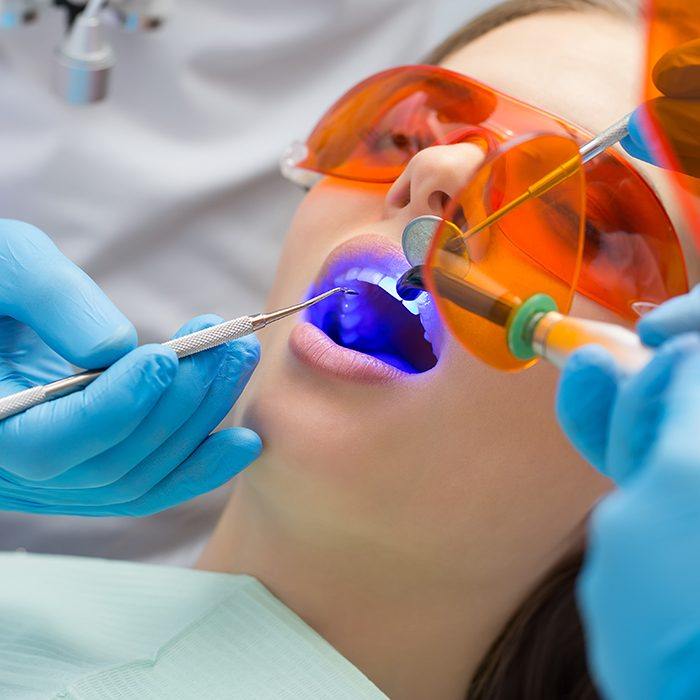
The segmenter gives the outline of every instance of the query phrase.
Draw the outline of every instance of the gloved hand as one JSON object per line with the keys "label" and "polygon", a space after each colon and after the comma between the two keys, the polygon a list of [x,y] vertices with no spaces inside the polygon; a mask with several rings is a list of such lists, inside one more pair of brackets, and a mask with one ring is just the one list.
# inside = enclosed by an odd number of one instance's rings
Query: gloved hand
{"label": "gloved hand", "polygon": [[[700,339],[696,336],[683,336],[669,342],[661,352],[675,358],[671,370],[664,369],[673,376],[659,391],[647,377],[637,376],[622,390],[636,395],[637,402],[627,402],[627,427],[649,424],[649,411],[655,416],[656,429],[652,441],[637,444],[637,464],[633,477],[626,478],[623,488],[606,497],[593,512],[590,525],[587,556],[578,584],[578,598],[585,628],[590,670],[604,697],[613,700],[692,700],[700,697],[700,441],[697,434],[700,423]],[[623,440],[624,432],[610,439]],[[635,440],[634,429],[628,434]]]}
{"label": "gloved hand", "polygon": [[[115,364],[83,391],[52,401],[0,422],[0,509],[51,514],[142,516],[155,513],[220,486],[258,456],[261,444],[256,434],[240,427],[210,434],[231,408],[257,362],[259,351],[256,340],[241,340],[179,361],[172,351],[159,345],[136,346],[136,331],[87,275],[63,256],[42,231],[23,223],[0,219],[0,396],[73,374],[71,364],[90,369]],[[217,317],[205,316],[192,320],[178,332],[184,334],[221,322]]]}
{"label": "gloved hand", "polygon": [[700,38],[672,50],[662,57],[655,67],[652,80],[664,97],[649,101],[636,110],[630,122],[630,135],[620,143],[631,156],[659,165],[669,165],[658,160],[644,134],[649,132],[645,127],[649,113],[660,126],[678,158],[678,165],[685,174],[700,178]]}
{"label": "gloved hand", "polygon": [[[688,294],[671,300],[640,319],[637,329],[642,341],[652,347],[662,347],[654,361],[647,367],[638,380],[631,383],[622,381],[613,358],[602,348],[594,345],[583,347],[573,355],[562,373],[557,396],[557,415],[564,432],[583,457],[606,475],[621,484],[641,462],[640,455],[654,441],[658,425],[658,414],[663,411],[662,390],[670,380],[679,355],[684,353],[684,342],[669,344],[669,340],[684,333],[700,331],[700,285]],[[642,396],[657,391],[657,400],[646,402],[644,411],[634,409]],[[626,388],[621,394],[623,383]]]}

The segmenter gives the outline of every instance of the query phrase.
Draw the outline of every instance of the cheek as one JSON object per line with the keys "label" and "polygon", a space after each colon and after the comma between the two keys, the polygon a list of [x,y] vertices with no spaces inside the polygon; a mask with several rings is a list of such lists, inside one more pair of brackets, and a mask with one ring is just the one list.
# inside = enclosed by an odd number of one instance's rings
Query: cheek
{"label": "cheek", "polygon": [[[267,328],[259,334],[262,347],[261,361],[236,410],[238,420],[259,430],[268,447],[268,452],[289,453],[289,461],[299,465],[307,462],[310,435],[319,443],[319,450],[309,463],[333,455],[334,450],[349,449],[340,418],[344,401],[353,409],[358,405],[352,388],[347,390],[351,396],[346,399],[343,387],[337,395],[333,387],[298,374],[304,372],[291,361],[288,346],[289,333],[300,318],[290,317]],[[268,310],[295,303],[304,297],[330,251],[344,241],[353,238],[359,230],[380,220],[382,216],[387,186],[357,185],[326,178],[316,185],[306,196],[298,208],[286,237],[274,284],[266,305]]]}
{"label": "cheek", "polygon": [[307,292],[327,255],[340,243],[352,237],[358,228],[379,220],[382,215],[387,186],[363,185],[342,182],[326,177],[316,185],[305,197],[297,209],[285,239],[273,287],[268,298],[267,309],[277,308],[297,301]]}
{"label": "cheek", "polygon": [[425,531],[421,536],[455,527],[464,534],[475,521],[498,531],[518,512],[523,519],[556,517],[565,520],[572,512],[583,516],[600,490],[600,480],[572,451],[558,430],[553,411],[556,371],[543,365],[518,374],[503,374],[484,365],[448,343],[438,370],[406,387],[386,389],[350,387],[320,383],[315,387],[288,371],[276,375],[274,389],[260,393],[246,420],[260,431],[267,444],[266,488],[292,493],[302,502],[316,503],[320,496],[331,517],[363,522],[361,527]]}
{"label": "cheek", "polygon": [[[553,411],[557,372],[543,364],[519,374],[506,374],[489,368],[449,341],[437,369],[396,387],[358,386],[312,378],[289,358],[288,336],[297,319],[289,318],[262,332],[263,358],[241,405],[242,422],[260,432],[266,447],[263,457],[250,474],[263,490],[315,513],[321,508],[330,518],[362,523],[357,527],[410,528],[418,538],[457,527],[464,536],[474,522],[486,523],[498,532],[514,517],[537,519],[582,517],[601,490],[601,481],[573,452],[559,431]],[[326,179],[313,189],[299,208],[288,235],[269,308],[290,304],[304,295],[329,251],[364,227],[382,219],[383,190],[340,186]],[[589,316],[596,307],[584,300],[577,302],[577,312]]]}
{"label": "cheek", "polygon": [[[598,498],[610,485],[578,456],[560,431],[554,412],[554,399],[558,372],[543,363],[518,374],[499,373],[473,360],[466,361],[456,353],[447,359],[451,365],[450,379],[425,396],[423,404],[418,398],[406,415],[410,427],[404,431],[406,462],[400,478],[408,480],[417,491],[405,495],[404,522],[414,519],[429,523],[434,536],[447,531],[453,534],[455,546],[479,545],[470,539],[486,532],[508,552],[514,547],[528,550],[534,537],[542,542],[552,542],[562,537],[584,518]],[[422,440],[415,437],[413,431],[422,431]]]}

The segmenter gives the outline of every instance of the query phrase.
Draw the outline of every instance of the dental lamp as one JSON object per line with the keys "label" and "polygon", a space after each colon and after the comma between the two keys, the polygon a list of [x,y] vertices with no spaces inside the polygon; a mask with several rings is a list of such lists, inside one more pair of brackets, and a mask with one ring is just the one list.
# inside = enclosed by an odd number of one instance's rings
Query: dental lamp
{"label": "dental lamp", "polygon": [[116,57],[105,33],[105,24],[120,26],[126,32],[152,31],[163,24],[168,14],[169,0],[89,0],[85,3],[78,0],[0,0],[0,29],[12,29],[32,23],[40,14],[53,8],[60,8],[68,13],[67,33],[56,50],[52,76],[52,85],[55,92],[70,104],[81,105],[96,103],[104,99],[108,94],[110,74],[116,62]]}

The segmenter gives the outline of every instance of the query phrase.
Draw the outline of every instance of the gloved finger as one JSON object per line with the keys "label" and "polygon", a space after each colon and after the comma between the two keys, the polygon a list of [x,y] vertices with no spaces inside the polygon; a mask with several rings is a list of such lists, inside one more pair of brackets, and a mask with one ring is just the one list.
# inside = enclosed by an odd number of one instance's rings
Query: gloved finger
{"label": "gloved finger", "polygon": [[[597,677],[612,682],[605,697],[644,697],[651,686],[643,682],[632,692],[630,681],[645,664],[661,663],[663,650],[673,651],[682,640],[677,636],[663,638],[669,632],[682,633],[697,629],[697,608],[698,568],[693,565],[700,529],[700,478],[694,446],[687,443],[696,436],[696,421],[681,427],[668,443],[676,452],[653,456],[635,481],[604,498],[596,507],[590,519],[586,560],[578,580],[577,595],[585,627],[590,664]],[[694,387],[687,397],[696,408],[700,399],[700,354],[694,353],[681,361],[670,389],[690,384]],[[662,430],[679,428],[676,418],[684,418],[683,402],[672,398],[667,404],[671,412]],[[667,591],[667,595],[658,597],[659,590]],[[667,697],[660,689],[657,697]],[[680,693],[689,698],[694,694]],[[676,447],[679,437],[681,448]]]}
{"label": "gloved finger", "polygon": [[[259,456],[262,447],[259,437],[254,432],[244,428],[230,428],[213,434],[186,460],[147,493],[134,501],[116,505],[83,507],[54,505],[39,505],[33,510],[45,514],[63,514],[67,512],[74,515],[97,517],[123,516],[136,517],[148,516],[180,504],[222,486],[246,467]],[[22,503],[16,504],[14,499],[0,498],[0,509],[12,510],[26,508]]]}
{"label": "gloved finger", "polygon": [[8,316],[0,317],[0,396],[5,396],[41,384],[45,384],[70,375],[75,371],[73,366],[46,345],[32,329]]}
{"label": "gloved finger", "polygon": [[[246,345],[246,351],[239,348],[234,352],[229,353],[221,366],[220,372],[199,409],[172,437],[145,460],[121,479],[109,487],[108,503],[128,503],[149,492],[172,472],[177,471],[179,465],[185,462],[209,434],[226,416],[247,383],[254,368],[259,352],[259,346],[256,339],[243,339],[236,343]],[[247,453],[242,456],[248,460]]]}
{"label": "gloved finger", "polygon": [[189,457],[217,425],[223,420],[250,377],[255,363],[249,357],[257,358],[259,345],[254,339],[242,339],[234,344],[245,343],[247,349],[232,349],[221,364],[218,375],[198,409],[181,428],[138,465],[117,481],[101,488],[67,489],[33,488],[24,485],[5,484],[2,488],[6,495],[34,500],[39,503],[68,506],[104,506],[130,502],[145,494]]}
{"label": "gloved finger", "polygon": [[590,345],[582,348],[573,354],[562,373],[558,388],[556,402],[556,410],[559,422],[567,436],[583,457],[599,470],[605,474],[605,457],[607,449],[610,414],[617,395],[619,379],[619,372],[613,357],[602,346]]}
{"label": "gloved finger", "polygon": [[[201,405],[227,354],[235,351],[234,347],[221,346],[180,360],[177,375],[152,411],[143,420],[123,441],[102,453],[42,484],[47,487],[59,489],[76,489],[101,487],[116,482],[167,441],[190,417],[201,409]],[[174,337],[178,337],[220,323],[222,319],[213,315],[205,315],[194,319],[182,327]],[[199,435],[198,444],[209,432]]]}
{"label": "gloved finger", "polygon": [[[630,644],[628,624],[623,611],[638,604],[638,598],[648,594],[643,577],[638,586],[629,584],[635,575],[626,576],[620,571],[621,561],[644,562],[650,545],[645,540],[648,533],[644,519],[645,509],[637,507],[626,490],[617,490],[604,498],[595,508],[590,518],[585,561],[577,581],[576,590],[577,601],[584,626],[588,660],[595,677],[606,697],[622,697],[614,691],[626,685],[620,682],[619,674],[636,673],[640,670],[624,666],[637,655],[621,653]],[[648,597],[641,609],[649,608]],[[646,624],[642,620],[640,627]],[[615,619],[615,624],[609,621]]]}
{"label": "gloved finger", "polygon": [[138,348],[119,360],[84,390],[38,406],[0,422],[0,467],[5,471],[25,479],[41,481],[53,477],[123,441],[151,411],[176,375],[178,362],[175,352],[161,345],[147,345]]}
{"label": "gloved finger", "polygon": [[658,130],[662,130],[664,142],[669,145],[672,153],[672,158],[657,158],[664,166],[677,170],[693,177],[700,177],[700,100],[677,99],[666,97],[661,97],[646,103],[642,108],[648,111],[652,121]]}
{"label": "gloved finger", "polygon": [[607,460],[611,476],[619,485],[643,468],[656,441],[667,401],[667,391],[677,369],[690,354],[700,351],[700,338],[696,335],[681,335],[660,348],[653,359],[640,373],[626,381],[620,389],[610,422],[610,431],[616,438],[609,441]]}
{"label": "gloved finger", "polygon": [[34,227],[18,221],[0,220],[0,315],[9,315],[33,328],[50,347],[75,365],[87,368],[107,367],[136,346],[137,338],[135,328],[92,280],[89,276],[64,256],[46,235]]}
{"label": "gloved finger", "polygon": [[641,145],[628,136],[620,141],[620,144],[628,154],[634,158],[651,164],[656,165],[655,159],[653,154],[646,145],[642,144]]}
{"label": "gloved finger", "polygon": [[[687,472],[700,490],[700,472],[697,465],[697,452],[698,426],[700,426],[700,342],[696,337],[695,350],[691,349],[679,362],[667,394],[664,419],[650,458],[650,469],[660,469],[667,473],[671,467],[675,472]],[[693,503],[700,515],[700,502]]]}
{"label": "gloved finger", "polygon": [[658,159],[653,151],[652,140],[647,137],[649,130],[646,124],[648,124],[648,117],[643,106],[634,111],[629,123],[629,135],[622,139],[620,143],[627,153],[635,158],[649,163],[654,165],[658,165]]}
{"label": "gloved finger", "polygon": [[244,428],[230,428],[211,435],[195,452],[189,459],[155,486],[152,490],[137,500],[125,505],[125,509],[120,509],[119,514],[139,517],[153,514],[172,507],[220,487],[239,473],[259,456],[262,448],[259,436],[251,430]]}
{"label": "gloved finger", "polygon": [[700,99],[700,38],[674,47],[669,51],[655,64],[652,75],[655,86],[666,96],[680,99]]}
{"label": "gloved finger", "polygon": [[671,338],[684,333],[695,332],[700,332],[700,284],[688,294],[671,299],[644,316],[638,323],[637,330],[642,341],[649,346],[656,347],[660,346]]}
{"label": "gloved finger", "polygon": [[[622,140],[621,144],[630,155],[660,167],[677,170],[693,177],[700,177],[700,109],[700,100],[690,100],[663,97],[648,101],[636,109],[629,122],[629,135]],[[663,142],[670,147],[670,154],[663,148],[656,135],[659,132],[663,133]]]}

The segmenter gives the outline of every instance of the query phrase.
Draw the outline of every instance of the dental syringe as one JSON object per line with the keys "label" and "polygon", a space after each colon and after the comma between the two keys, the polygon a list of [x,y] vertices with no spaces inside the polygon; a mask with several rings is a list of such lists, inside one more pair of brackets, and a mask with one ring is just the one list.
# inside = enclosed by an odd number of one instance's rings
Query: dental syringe
{"label": "dental syringe", "polygon": [[[278,320],[299,312],[335,294],[341,293],[355,295],[357,291],[341,287],[336,287],[301,303],[266,313],[242,316],[163,343],[167,347],[172,349],[180,359],[218,346],[251,334]],[[100,376],[107,368],[85,371],[45,385],[35,386],[0,399],[0,421],[39,405],[83,389]]]}

